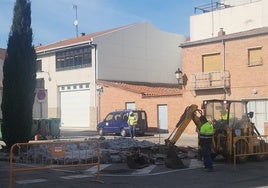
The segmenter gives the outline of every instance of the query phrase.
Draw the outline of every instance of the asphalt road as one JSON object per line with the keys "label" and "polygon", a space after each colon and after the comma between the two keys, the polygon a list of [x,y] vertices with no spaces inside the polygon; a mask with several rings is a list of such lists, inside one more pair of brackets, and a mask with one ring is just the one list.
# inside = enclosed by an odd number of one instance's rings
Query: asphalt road
{"label": "asphalt road", "polygon": [[[268,160],[260,162],[254,162],[250,161],[244,164],[238,164],[236,168],[230,163],[215,163],[215,170],[212,172],[204,172],[201,161],[195,160],[189,161],[189,168],[181,169],[171,169],[167,168],[163,165],[151,165],[142,169],[129,169],[126,164],[101,164],[101,170],[100,177],[96,179],[96,167],[90,167],[63,169],[51,169],[39,171],[18,172],[14,174],[12,184],[14,188],[45,188],[49,187],[66,188],[81,188],[85,187],[104,188],[108,187],[111,188],[135,188],[139,187],[144,188],[167,188],[171,187],[192,188],[216,188],[226,187],[231,188],[253,188],[268,187]],[[62,138],[72,139],[90,137],[97,136],[95,131],[81,130],[62,130]],[[0,161],[0,188],[7,188],[9,185],[9,165],[8,161]],[[177,145],[189,145],[193,147],[196,145],[196,140],[195,136],[183,135],[181,139],[178,141]],[[142,137],[137,137],[137,139],[145,140],[149,140],[162,143],[169,135],[168,134],[154,135],[149,135]]]}
{"label": "asphalt road", "polygon": [[[221,163],[216,163],[214,172],[205,172],[202,167],[198,166],[192,168],[172,170],[173,169],[160,169],[148,172],[136,170],[120,171],[113,171],[105,170],[101,172],[99,179],[97,179],[94,173],[90,169],[95,167],[74,169],[54,169],[31,172],[19,172],[14,175],[13,180],[13,188],[45,188],[49,187],[66,188],[80,188],[84,187],[105,188],[107,187],[112,188],[134,188],[138,187],[151,188],[165,188],[169,187],[196,188],[194,187],[203,188],[219,188],[223,187],[234,188],[239,188],[268,187],[268,161],[261,162],[250,162],[238,165],[235,170],[233,164]],[[0,171],[0,188],[8,188],[8,163],[2,161]]]}

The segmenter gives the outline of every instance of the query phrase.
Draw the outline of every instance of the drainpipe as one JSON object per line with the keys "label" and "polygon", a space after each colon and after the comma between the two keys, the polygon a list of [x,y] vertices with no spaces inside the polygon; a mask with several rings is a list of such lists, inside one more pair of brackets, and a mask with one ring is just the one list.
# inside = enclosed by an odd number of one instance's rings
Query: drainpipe
{"label": "drainpipe", "polygon": [[93,49],[94,49],[94,65],[93,63],[94,69],[94,83],[93,81],[94,85],[94,97],[95,95],[94,105],[96,109],[96,121],[98,124],[99,120],[99,112],[98,108],[99,108],[97,104],[98,104],[98,103],[97,99],[98,101],[97,91],[98,87],[97,89],[97,44],[93,43],[93,40],[90,40],[89,46]]}
{"label": "drainpipe", "polygon": [[226,76],[225,73],[226,69],[225,65],[226,67],[225,56],[225,42],[222,38],[222,58],[223,68],[224,82],[224,87],[223,85],[225,93],[224,94],[224,100],[226,100],[226,95],[228,91],[227,92],[226,85]]}
{"label": "drainpipe", "polygon": [[[226,67],[225,60],[225,43],[224,39],[221,40],[222,42],[221,41],[222,45],[222,69],[224,78],[224,82],[223,85],[225,93],[224,94],[224,99],[226,99],[227,90],[226,87],[226,81],[225,72],[226,68],[225,65]],[[222,27],[221,29],[220,27],[220,31],[218,33],[218,37],[222,37],[225,36],[225,32]]]}

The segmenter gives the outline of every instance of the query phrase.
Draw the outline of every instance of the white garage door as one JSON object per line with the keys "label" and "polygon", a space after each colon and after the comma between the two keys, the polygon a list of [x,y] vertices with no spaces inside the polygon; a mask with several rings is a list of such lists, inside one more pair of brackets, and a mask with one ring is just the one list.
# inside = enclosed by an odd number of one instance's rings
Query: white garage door
{"label": "white garage door", "polygon": [[62,126],[65,127],[89,127],[90,109],[90,91],[88,90],[84,90],[80,91],[73,91],[61,92],[61,118]]}
{"label": "white garage door", "polygon": [[160,133],[161,132],[168,132],[168,109],[167,105],[160,105],[156,106],[158,107],[158,124],[160,125],[158,125]]}

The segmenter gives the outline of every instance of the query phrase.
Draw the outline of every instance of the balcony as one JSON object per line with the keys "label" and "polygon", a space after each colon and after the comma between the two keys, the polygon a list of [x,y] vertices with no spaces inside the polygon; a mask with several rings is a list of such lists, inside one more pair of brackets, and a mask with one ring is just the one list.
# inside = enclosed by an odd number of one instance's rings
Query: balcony
{"label": "balcony", "polygon": [[201,72],[193,74],[190,75],[190,84],[191,90],[198,90],[217,89],[229,89],[230,87],[230,75],[229,71],[216,71],[212,72]]}

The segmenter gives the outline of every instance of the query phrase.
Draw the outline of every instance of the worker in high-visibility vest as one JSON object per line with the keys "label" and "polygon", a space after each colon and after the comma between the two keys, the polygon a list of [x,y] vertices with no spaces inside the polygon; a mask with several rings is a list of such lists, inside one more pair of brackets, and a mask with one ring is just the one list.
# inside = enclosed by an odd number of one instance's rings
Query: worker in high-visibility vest
{"label": "worker in high-visibility vest", "polygon": [[211,155],[212,145],[212,140],[214,132],[214,130],[213,125],[209,122],[205,116],[201,116],[200,118],[201,126],[199,134],[200,141],[200,145],[202,150],[204,167],[206,171],[212,171],[213,169],[213,163]]}
{"label": "worker in high-visibility vest", "polygon": [[128,122],[130,128],[130,132],[131,138],[135,138],[135,132],[137,123],[137,119],[133,112],[132,111],[129,113]]}
{"label": "worker in high-visibility vest", "polygon": [[221,117],[220,115],[221,120],[227,120],[228,118],[228,111],[224,109],[222,109],[221,112]]}

